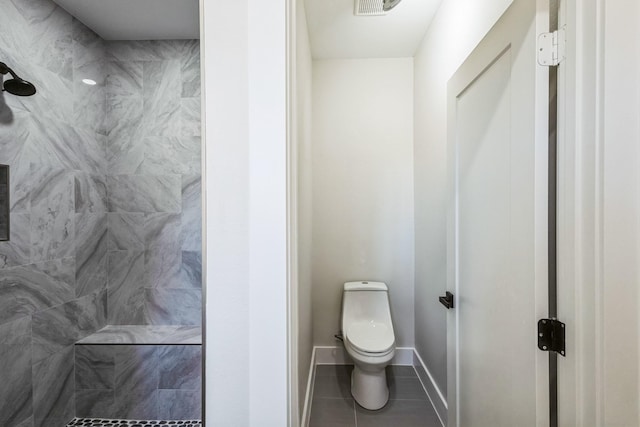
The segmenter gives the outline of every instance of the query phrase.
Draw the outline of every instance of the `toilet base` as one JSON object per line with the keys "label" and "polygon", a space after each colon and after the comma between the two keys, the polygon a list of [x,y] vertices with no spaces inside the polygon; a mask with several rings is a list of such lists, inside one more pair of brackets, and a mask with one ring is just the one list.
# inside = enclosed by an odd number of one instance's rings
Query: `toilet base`
{"label": "toilet base", "polygon": [[386,372],[384,366],[380,369],[362,369],[356,364],[351,376],[351,393],[357,403],[364,408],[370,410],[378,410],[385,406],[389,398],[389,390],[387,385]]}

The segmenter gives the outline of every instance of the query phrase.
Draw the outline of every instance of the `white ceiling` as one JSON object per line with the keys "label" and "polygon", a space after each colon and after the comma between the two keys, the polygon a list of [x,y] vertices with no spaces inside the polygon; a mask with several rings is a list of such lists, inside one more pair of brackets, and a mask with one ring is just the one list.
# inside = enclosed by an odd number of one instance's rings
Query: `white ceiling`
{"label": "white ceiling", "polygon": [[393,9],[383,16],[354,16],[354,0],[305,0],[305,5],[312,53],[313,57],[319,59],[342,58],[365,58],[410,57],[414,55],[434,15],[442,0],[403,0]]}
{"label": "white ceiling", "polygon": [[165,39],[199,39],[199,0],[53,0],[58,4],[106,40],[142,40]]}

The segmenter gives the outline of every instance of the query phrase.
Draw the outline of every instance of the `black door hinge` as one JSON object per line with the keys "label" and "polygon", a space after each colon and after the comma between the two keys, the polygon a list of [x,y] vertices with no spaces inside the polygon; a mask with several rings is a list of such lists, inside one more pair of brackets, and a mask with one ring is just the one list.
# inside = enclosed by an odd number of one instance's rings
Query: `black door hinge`
{"label": "black door hinge", "polygon": [[541,319],[538,323],[538,349],[545,351],[552,351],[566,357],[565,350],[565,324],[556,319]]}

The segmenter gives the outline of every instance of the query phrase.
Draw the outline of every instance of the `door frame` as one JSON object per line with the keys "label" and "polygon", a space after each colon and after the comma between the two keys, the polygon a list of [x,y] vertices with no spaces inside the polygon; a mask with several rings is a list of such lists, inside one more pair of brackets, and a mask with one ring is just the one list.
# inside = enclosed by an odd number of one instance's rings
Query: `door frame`
{"label": "door frame", "polygon": [[[535,314],[538,319],[548,317],[548,279],[548,201],[547,197],[548,173],[548,131],[549,83],[548,68],[537,65],[535,75],[535,159],[534,176],[535,214],[534,218],[535,226]],[[549,384],[548,379],[549,363],[547,354],[539,351],[536,355],[536,371],[546,373],[536,376],[536,390],[537,402],[536,411],[538,423],[536,427],[549,427]],[[447,333],[448,384],[447,388],[448,424],[455,427],[459,415],[457,401],[458,378],[449,374],[455,371],[458,362],[455,350],[457,346],[452,334]],[[447,144],[449,164],[447,215],[447,260],[456,260],[455,250],[451,244],[455,238],[455,231],[451,220],[455,215],[454,199],[455,191],[451,162],[452,154],[452,135],[449,135]],[[549,30],[549,0],[536,0],[536,18],[534,27],[536,36]],[[455,294],[455,289],[450,288],[455,276],[455,262],[447,262],[447,290]],[[458,326],[458,313],[456,309],[447,312],[447,327]],[[453,115],[455,105],[447,103],[449,121]],[[532,351],[535,351],[535,331],[532,331]],[[509,7],[504,13],[509,13]],[[452,128],[450,123],[448,129]]]}

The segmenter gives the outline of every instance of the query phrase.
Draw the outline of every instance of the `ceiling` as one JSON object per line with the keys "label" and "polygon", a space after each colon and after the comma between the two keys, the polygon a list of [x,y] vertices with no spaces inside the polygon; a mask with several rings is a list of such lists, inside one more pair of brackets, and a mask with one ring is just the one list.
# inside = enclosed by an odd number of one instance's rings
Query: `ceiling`
{"label": "ceiling", "polygon": [[142,40],[165,39],[199,39],[199,0],[53,0],[58,4],[106,40]]}
{"label": "ceiling", "polygon": [[383,16],[354,16],[354,0],[304,0],[305,4],[312,54],[315,59],[349,58],[413,57],[430,23],[442,0],[403,0],[393,9]]}

